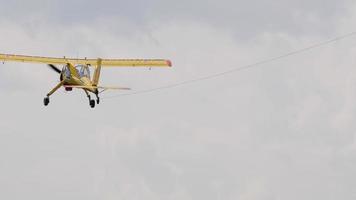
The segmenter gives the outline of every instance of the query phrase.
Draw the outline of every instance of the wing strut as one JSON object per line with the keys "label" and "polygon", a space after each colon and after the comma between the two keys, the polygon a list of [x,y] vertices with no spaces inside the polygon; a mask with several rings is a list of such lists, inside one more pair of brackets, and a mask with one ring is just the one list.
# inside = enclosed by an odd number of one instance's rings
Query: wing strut
{"label": "wing strut", "polygon": [[101,70],[102,64],[102,60],[103,59],[99,58],[97,60],[97,65],[94,73],[93,80],[93,82],[92,80],[94,86],[98,86],[99,81],[100,77]]}

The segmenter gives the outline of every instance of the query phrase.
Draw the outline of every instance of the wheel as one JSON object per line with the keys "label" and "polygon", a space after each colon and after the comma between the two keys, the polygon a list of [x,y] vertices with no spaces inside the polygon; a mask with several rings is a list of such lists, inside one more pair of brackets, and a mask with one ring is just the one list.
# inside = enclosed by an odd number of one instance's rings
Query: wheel
{"label": "wheel", "polygon": [[50,102],[49,97],[44,98],[44,102],[43,100],[45,106],[47,106],[49,103]]}
{"label": "wheel", "polygon": [[95,107],[95,100],[90,100],[90,107],[93,108]]}
{"label": "wheel", "polygon": [[97,98],[96,102],[98,103],[96,104],[100,104],[100,98]]}

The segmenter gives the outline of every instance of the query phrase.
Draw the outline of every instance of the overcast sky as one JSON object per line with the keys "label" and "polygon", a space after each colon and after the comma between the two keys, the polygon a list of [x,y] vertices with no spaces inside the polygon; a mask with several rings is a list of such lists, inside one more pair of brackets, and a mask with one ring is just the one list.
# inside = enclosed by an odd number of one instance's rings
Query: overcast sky
{"label": "overcast sky", "polygon": [[[112,91],[103,94],[102,104],[92,110],[83,91],[66,92],[62,89],[52,96],[49,107],[43,107],[43,97],[59,82],[59,77],[44,65],[10,63],[0,64],[0,198],[12,200],[29,199],[61,199],[194,200],[301,200],[352,200],[356,198],[356,68],[356,36],[341,41],[252,69],[197,83],[135,96],[117,96],[125,92]],[[0,1],[0,53],[7,53],[49,56],[121,58],[160,58],[171,59],[174,66],[170,69],[103,69],[101,85],[132,87],[133,92],[167,85],[243,66],[299,49],[355,30],[356,16],[356,3],[350,0],[273,0],[172,1],[154,0],[122,1],[62,0]]]}

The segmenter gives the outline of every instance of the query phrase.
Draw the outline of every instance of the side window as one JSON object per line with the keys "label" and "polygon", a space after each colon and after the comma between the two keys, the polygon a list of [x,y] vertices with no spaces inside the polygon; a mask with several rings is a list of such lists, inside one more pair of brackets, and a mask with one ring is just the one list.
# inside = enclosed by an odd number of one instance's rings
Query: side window
{"label": "side window", "polygon": [[71,78],[71,74],[69,69],[66,65],[64,69],[64,70],[66,78]]}
{"label": "side window", "polygon": [[77,68],[76,69],[76,70],[79,76],[82,77],[82,71]]}
{"label": "side window", "polygon": [[86,77],[90,79],[90,75],[89,68],[86,66],[82,66],[80,70],[80,76],[82,77]]}
{"label": "side window", "polygon": [[84,77],[85,75],[84,68],[82,66],[80,69],[80,74],[79,72],[80,77]]}
{"label": "side window", "polygon": [[85,67],[85,72],[86,78],[87,76],[90,80],[90,72],[88,67]]}

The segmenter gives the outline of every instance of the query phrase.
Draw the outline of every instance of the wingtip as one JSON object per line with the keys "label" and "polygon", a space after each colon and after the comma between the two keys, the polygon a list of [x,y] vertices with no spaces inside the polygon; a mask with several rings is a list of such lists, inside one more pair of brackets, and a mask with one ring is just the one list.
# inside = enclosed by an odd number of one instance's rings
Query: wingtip
{"label": "wingtip", "polygon": [[166,60],[168,66],[171,67],[172,67],[172,63],[171,60]]}

